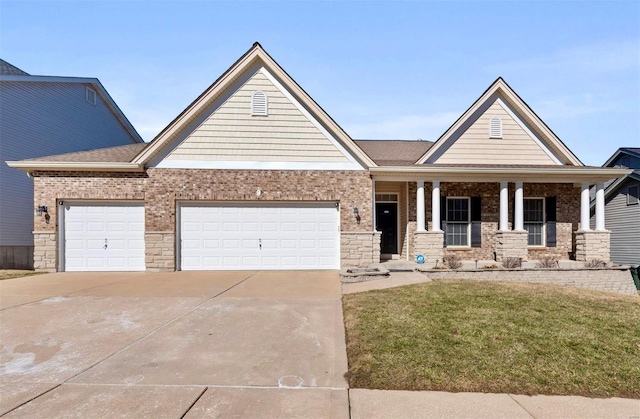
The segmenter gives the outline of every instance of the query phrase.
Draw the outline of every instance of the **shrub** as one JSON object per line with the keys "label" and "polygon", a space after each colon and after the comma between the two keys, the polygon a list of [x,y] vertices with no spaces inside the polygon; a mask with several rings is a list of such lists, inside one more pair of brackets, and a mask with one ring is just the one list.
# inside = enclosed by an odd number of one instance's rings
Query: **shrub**
{"label": "shrub", "polygon": [[459,256],[457,254],[453,253],[449,253],[443,256],[443,262],[448,268],[453,269],[458,269],[463,266]]}
{"label": "shrub", "polygon": [[556,257],[548,256],[544,256],[536,263],[535,267],[538,268],[552,268],[559,267],[559,265],[558,261]]}
{"label": "shrub", "polygon": [[604,268],[608,266],[607,262],[601,259],[592,259],[585,262],[584,265],[585,268]]}
{"label": "shrub", "polygon": [[520,268],[522,265],[522,258],[508,257],[503,259],[502,263],[503,267],[509,269]]}

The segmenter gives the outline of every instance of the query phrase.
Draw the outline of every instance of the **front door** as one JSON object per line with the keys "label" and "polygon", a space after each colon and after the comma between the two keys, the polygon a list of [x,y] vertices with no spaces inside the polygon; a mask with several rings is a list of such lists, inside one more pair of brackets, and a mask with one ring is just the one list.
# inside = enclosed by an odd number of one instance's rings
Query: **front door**
{"label": "front door", "polygon": [[377,230],[381,232],[381,254],[398,254],[397,237],[397,218],[398,214],[397,207],[397,203],[376,203],[376,222]]}

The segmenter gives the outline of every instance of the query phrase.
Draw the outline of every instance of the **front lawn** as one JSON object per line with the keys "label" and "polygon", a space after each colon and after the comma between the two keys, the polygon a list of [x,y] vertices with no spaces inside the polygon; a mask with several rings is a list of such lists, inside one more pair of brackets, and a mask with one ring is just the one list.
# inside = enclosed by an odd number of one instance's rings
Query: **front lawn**
{"label": "front lawn", "polygon": [[460,281],[440,281],[348,295],[343,297],[349,367],[349,383],[352,388],[531,394],[565,394],[598,397],[623,397],[640,398],[640,298],[622,296],[579,289],[532,284]]}
{"label": "front lawn", "polygon": [[16,278],[20,277],[36,275],[40,273],[41,272],[37,272],[30,270],[14,270],[10,269],[4,270],[0,269],[0,280],[7,279]]}

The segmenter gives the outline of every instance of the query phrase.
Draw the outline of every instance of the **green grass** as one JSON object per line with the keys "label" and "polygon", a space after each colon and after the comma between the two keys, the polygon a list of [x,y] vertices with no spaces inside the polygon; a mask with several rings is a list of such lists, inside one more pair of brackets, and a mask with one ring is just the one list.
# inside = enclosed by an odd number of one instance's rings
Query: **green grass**
{"label": "green grass", "polygon": [[36,272],[31,270],[12,270],[8,269],[10,270],[0,270],[0,280],[16,278],[20,277],[29,276],[40,274],[40,272]]}
{"label": "green grass", "polygon": [[349,367],[348,377],[351,388],[448,391],[453,392],[490,392],[524,394],[578,395],[596,397],[623,397],[640,398],[640,298],[546,285],[460,281],[439,281],[363,293],[346,295],[343,299]]}

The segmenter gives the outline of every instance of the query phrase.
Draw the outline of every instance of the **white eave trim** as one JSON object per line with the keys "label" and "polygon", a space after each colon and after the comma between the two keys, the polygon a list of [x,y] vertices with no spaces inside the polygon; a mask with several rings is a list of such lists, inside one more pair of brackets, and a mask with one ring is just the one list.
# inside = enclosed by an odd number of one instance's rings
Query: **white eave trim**
{"label": "white eave trim", "polygon": [[136,163],[92,162],[56,162],[50,161],[44,162],[12,161],[7,161],[7,166],[28,172],[45,171],[83,171],[106,172],[144,172],[144,166]]}
{"label": "white eave trim", "polygon": [[475,182],[494,181],[518,181],[571,183],[577,181],[602,182],[617,178],[631,173],[631,169],[597,168],[586,168],[582,166],[577,166],[553,168],[548,167],[534,168],[506,167],[437,167],[426,165],[417,166],[377,167],[368,169],[376,180],[420,180],[437,179],[441,181],[458,181],[462,180]]}

